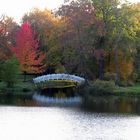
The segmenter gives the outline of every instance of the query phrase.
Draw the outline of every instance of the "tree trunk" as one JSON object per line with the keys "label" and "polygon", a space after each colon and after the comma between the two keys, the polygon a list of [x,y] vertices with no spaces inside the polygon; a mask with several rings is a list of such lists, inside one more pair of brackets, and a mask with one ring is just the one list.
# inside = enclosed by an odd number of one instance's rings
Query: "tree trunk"
{"label": "tree trunk", "polygon": [[116,85],[119,85],[120,80],[119,73],[119,66],[118,53],[118,47],[116,45],[115,50],[115,67],[116,73],[116,77],[115,81]]}
{"label": "tree trunk", "polygon": [[79,54],[79,59],[80,57],[79,62],[79,68],[80,76],[85,76],[86,75],[85,72],[85,67],[84,69],[85,65],[85,59],[84,54],[85,52],[83,50],[83,42],[82,44],[83,41],[81,37],[80,29],[81,31],[82,29],[81,30],[79,25],[78,27],[77,25],[77,44],[78,48],[77,46],[77,51]]}
{"label": "tree trunk", "polygon": [[26,82],[26,72],[24,72],[24,82]]}
{"label": "tree trunk", "polygon": [[104,58],[102,56],[101,59],[99,61],[99,79],[102,80],[103,80],[104,74]]}

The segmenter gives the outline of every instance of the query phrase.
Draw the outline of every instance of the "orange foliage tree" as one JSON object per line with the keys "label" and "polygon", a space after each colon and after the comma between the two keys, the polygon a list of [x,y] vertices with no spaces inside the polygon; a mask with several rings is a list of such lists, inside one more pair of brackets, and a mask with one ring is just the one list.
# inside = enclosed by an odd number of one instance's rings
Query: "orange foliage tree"
{"label": "orange foliage tree", "polygon": [[12,48],[12,50],[16,56],[20,64],[20,69],[26,76],[26,72],[27,73],[33,74],[42,73],[44,70],[43,60],[45,56],[42,52],[39,51],[38,41],[33,38],[33,35],[32,30],[29,23],[27,22],[26,22],[22,24],[19,30],[16,35],[16,46]]}
{"label": "orange foliage tree", "polygon": [[[120,79],[124,81],[128,81],[132,73],[134,68],[133,67],[133,61],[131,56],[127,55],[122,51],[119,51],[119,68],[120,72],[119,70],[120,75]],[[108,54],[109,61],[107,62],[106,63],[106,72],[112,74],[116,72],[115,69],[114,54],[113,50],[110,54]]]}
{"label": "orange foliage tree", "polygon": [[17,26],[17,24],[12,20],[13,19],[7,16],[3,15],[1,16],[0,17],[0,61],[4,61],[10,58],[12,55],[10,48],[12,46],[12,42],[14,37],[14,28],[18,27]]}

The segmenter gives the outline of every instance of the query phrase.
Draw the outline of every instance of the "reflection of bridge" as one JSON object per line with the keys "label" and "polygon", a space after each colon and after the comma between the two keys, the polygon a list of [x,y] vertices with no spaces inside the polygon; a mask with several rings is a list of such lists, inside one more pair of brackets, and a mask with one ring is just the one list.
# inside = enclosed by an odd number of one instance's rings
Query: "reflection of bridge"
{"label": "reflection of bridge", "polygon": [[40,76],[36,78],[33,79],[33,80],[35,84],[38,88],[58,88],[73,87],[79,85],[85,82],[85,79],[78,76],[66,74],[47,74],[49,75]]}

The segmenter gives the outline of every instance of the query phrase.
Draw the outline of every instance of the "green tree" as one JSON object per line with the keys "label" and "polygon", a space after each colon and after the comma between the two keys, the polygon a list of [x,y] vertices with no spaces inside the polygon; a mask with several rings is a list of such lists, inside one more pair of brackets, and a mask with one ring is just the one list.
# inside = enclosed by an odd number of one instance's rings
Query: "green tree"
{"label": "green tree", "polygon": [[[138,81],[140,81],[140,27],[137,31],[137,40],[135,44],[136,44],[136,50],[134,62],[135,70],[135,74],[134,72],[135,78],[134,79]],[[138,24],[140,24],[140,3],[136,3],[138,4],[134,4],[134,8],[138,10],[139,11],[137,15],[136,14],[137,21],[138,19]]]}
{"label": "green tree", "polygon": [[6,83],[7,88],[13,88],[15,83],[16,83],[18,78],[19,72],[19,65],[15,57],[10,58],[12,59],[7,60],[2,64],[2,68],[1,72],[2,78],[1,76],[2,80],[2,81]]}
{"label": "green tree", "polygon": [[120,78],[119,59],[119,50],[123,50],[124,52],[132,47],[134,43],[136,40],[137,22],[135,15],[136,15],[137,11],[134,9],[133,9],[131,5],[127,3],[123,3],[123,5],[120,0],[92,0],[93,2],[93,4],[96,10],[96,13],[97,19],[102,21],[103,23],[104,32],[102,38],[102,46],[104,46],[104,49],[112,51],[113,49],[115,55],[114,59],[116,75],[116,84],[119,84]]}

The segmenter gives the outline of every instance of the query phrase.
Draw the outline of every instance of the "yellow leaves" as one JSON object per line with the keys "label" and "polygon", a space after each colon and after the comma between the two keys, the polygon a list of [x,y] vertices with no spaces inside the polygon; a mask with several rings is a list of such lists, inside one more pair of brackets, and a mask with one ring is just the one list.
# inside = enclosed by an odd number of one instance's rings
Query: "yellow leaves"
{"label": "yellow leaves", "polygon": [[133,71],[133,63],[131,61],[127,62],[126,60],[122,60],[121,62],[120,60],[120,75],[121,79],[127,81],[127,80]]}
{"label": "yellow leaves", "polygon": [[[121,51],[119,51],[119,69],[120,79],[126,81],[128,80],[133,71],[133,62],[129,56],[129,58],[125,55],[127,54]],[[109,60],[106,65],[106,72],[113,73],[117,72],[116,71],[115,69],[114,52],[110,52],[108,55]]]}

